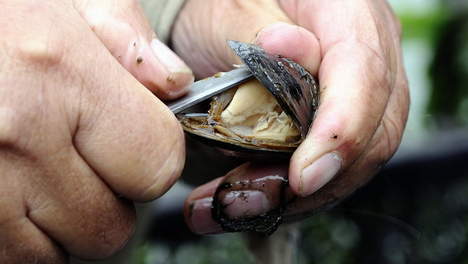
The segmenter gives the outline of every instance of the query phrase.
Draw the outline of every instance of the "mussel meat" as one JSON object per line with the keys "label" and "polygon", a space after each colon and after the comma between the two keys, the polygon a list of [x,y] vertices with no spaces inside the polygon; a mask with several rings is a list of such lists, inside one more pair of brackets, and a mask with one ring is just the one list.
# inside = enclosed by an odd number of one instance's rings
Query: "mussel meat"
{"label": "mussel meat", "polygon": [[205,108],[199,106],[197,110],[180,114],[178,117],[185,131],[192,135],[196,135],[201,140],[220,148],[231,150],[231,153],[253,152],[258,153],[292,153],[305,137],[319,103],[319,89],[314,77],[301,66],[291,60],[278,56],[268,54],[262,49],[254,45],[233,41],[229,41],[230,46],[243,61],[252,73],[255,78],[219,95],[214,96]]}

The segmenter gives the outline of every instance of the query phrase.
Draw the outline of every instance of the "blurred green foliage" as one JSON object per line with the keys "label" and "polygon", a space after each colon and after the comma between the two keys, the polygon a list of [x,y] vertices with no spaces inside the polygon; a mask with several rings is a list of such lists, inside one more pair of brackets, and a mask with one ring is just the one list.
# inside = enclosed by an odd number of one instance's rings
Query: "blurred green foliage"
{"label": "blurred green foliage", "polygon": [[444,27],[445,23],[450,19],[451,15],[450,11],[443,5],[438,8],[426,13],[416,13],[407,11],[403,13],[398,14],[402,27],[403,39],[407,39],[416,38],[423,39],[433,44],[438,37],[440,29]]}
{"label": "blurred green foliage", "polygon": [[220,263],[227,264],[255,264],[254,258],[248,250],[241,234],[224,234],[213,236],[204,236],[200,241],[187,243],[183,244],[175,249],[171,249],[163,244],[147,244],[140,246],[134,255],[132,263],[139,264],[216,264]]}
{"label": "blurred green foliage", "polygon": [[460,12],[449,18],[437,31],[437,35],[435,40],[434,57],[429,73],[430,78],[432,82],[430,101],[428,107],[428,111],[433,117],[433,121],[437,128],[450,128],[468,125],[468,26],[468,12]]}

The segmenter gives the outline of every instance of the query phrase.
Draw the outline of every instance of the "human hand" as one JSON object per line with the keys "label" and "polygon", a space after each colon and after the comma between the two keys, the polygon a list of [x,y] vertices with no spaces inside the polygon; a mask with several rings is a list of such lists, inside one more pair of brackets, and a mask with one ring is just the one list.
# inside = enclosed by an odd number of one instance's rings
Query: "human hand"
{"label": "human hand", "polygon": [[[369,0],[347,1],[339,0],[325,1],[275,0],[241,1],[189,0],[180,15],[173,33],[173,42],[177,52],[200,77],[222,70],[227,70],[232,63],[239,63],[226,45],[226,40],[230,39],[256,43],[264,48],[267,52],[291,58],[306,68],[319,79],[321,90],[321,103],[312,126],[305,140],[295,152],[288,164],[260,165],[247,163],[224,176],[196,189],[186,201],[186,217],[189,225],[196,233],[214,233],[222,231],[211,216],[212,197],[221,181],[231,183],[245,179],[259,178],[270,175],[278,175],[289,179],[289,191],[297,195],[296,199],[291,199],[284,214],[285,220],[294,220],[345,197],[364,184],[380,169],[396,150],[399,144],[407,118],[409,102],[408,88],[400,50],[400,27],[387,2],[383,0]],[[225,213],[232,218],[241,218],[264,213],[278,206],[276,183],[263,188],[251,185],[244,188],[242,195],[224,192],[225,197],[215,197],[225,205]]]}
{"label": "human hand", "polygon": [[166,191],[178,177],[184,164],[184,142],[182,130],[174,116],[147,88],[164,98],[172,98],[182,93],[193,80],[192,74],[181,60],[155,39],[138,6],[136,1],[2,1],[0,23],[0,154],[0,263],[65,263],[69,254],[81,258],[90,259],[103,258],[120,249],[131,236],[136,213],[130,200],[145,201],[155,199]]}

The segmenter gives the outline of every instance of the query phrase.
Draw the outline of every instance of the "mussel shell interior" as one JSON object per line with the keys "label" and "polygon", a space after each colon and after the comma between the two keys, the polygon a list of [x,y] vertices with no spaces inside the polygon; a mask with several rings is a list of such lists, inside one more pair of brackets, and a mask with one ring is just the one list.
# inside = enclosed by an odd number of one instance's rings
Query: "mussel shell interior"
{"label": "mussel shell interior", "polygon": [[259,141],[249,142],[240,138],[231,138],[217,132],[214,126],[208,122],[207,114],[202,114],[195,113],[191,114],[182,114],[178,115],[178,118],[181,123],[184,130],[191,136],[198,140],[217,148],[224,149],[228,154],[228,151],[258,152],[281,153],[292,153],[300,143],[300,141],[291,143],[276,144],[271,142],[265,142]]}
{"label": "mussel shell interior", "polygon": [[247,66],[255,77],[270,91],[277,100],[280,106],[293,121],[299,129],[302,137],[305,138],[319,105],[319,87],[317,82],[313,76],[305,69],[300,65],[289,59],[278,55],[272,55],[267,53],[261,48],[255,45],[234,41],[227,42],[233,50]]}
{"label": "mussel shell interior", "polygon": [[268,89],[277,100],[280,106],[283,110],[292,120],[301,134],[301,138],[298,142],[286,143],[264,142],[260,140],[245,140],[239,137],[230,137],[218,132],[216,126],[208,116],[209,102],[202,103],[177,116],[185,131],[199,140],[218,148],[230,151],[276,153],[285,153],[289,155],[294,151],[305,137],[307,133],[319,103],[319,89],[314,77],[301,66],[293,61],[277,56],[267,54],[260,48],[256,46],[240,42],[230,41],[229,44],[236,53],[246,64],[256,79],[257,79]]}

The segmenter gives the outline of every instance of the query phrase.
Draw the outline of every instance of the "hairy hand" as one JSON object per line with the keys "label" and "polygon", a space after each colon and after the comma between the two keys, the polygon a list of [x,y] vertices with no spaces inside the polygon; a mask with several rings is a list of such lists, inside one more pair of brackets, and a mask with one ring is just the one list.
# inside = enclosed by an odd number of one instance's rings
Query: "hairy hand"
{"label": "hairy hand", "polygon": [[[173,35],[173,39],[176,50],[198,75],[205,76],[221,70],[227,70],[232,63],[238,63],[226,45],[226,40],[230,39],[256,43],[264,48],[267,52],[291,58],[305,67],[319,79],[321,91],[321,103],[314,122],[305,140],[295,152],[288,164],[275,164],[270,166],[247,164],[232,171],[226,178],[218,179],[195,190],[187,200],[187,221],[194,231],[200,233],[211,233],[220,231],[210,216],[211,199],[218,184],[223,181],[229,181],[229,177],[250,179],[270,175],[281,175],[289,178],[289,189],[299,197],[288,205],[285,218],[293,220],[345,197],[367,182],[393,154],[399,145],[408,114],[409,99],[407,83],[400,50],[400,25],[385,0],[358,0],[354,1],[336,0],[324,1],[276,0],[243,1],[189,0],[179,17]],[[245,212],[264,212],[276,206],[272,194],[273,190],[265,189],[261,192],[246,189],[244,194],[253,194],[246,199],[244,195],[239,203],[231,202],[237,206],[226,211],[234,217],[240,216]]]}
{"label": "hairy hand", "polygon": [[193,79],[191,72],[181,60],[158,40],[150,29],[136,1],[128,0],[110,1],[22,1],[1,1],[0,31],[2,36],[0,43],[0,263],[64,263],[70,254],[85,259],[103,258],[120,249],[132,234],[136,214],[130,200],[145,201],[155,199],[166,191],[178,177],[184,164],[184,143],[182,130],[172,113],[149,90],[163,98],[173,98],[183,93]]}

